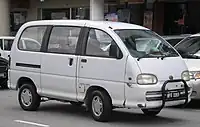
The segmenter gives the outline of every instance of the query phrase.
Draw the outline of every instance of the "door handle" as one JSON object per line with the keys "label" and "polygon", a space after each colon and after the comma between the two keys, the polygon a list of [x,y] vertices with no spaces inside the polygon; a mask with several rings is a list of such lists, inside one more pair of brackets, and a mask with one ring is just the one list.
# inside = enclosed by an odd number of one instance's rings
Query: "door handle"
{"label": "door handle", "polygon": [[73,62],[73,58],[70,58],[69,61],[69,65],[72,66]]}
{"label": "door handle", "polygon": [[81,62],[86,63],[87,61],[87,59],[81,59]]}

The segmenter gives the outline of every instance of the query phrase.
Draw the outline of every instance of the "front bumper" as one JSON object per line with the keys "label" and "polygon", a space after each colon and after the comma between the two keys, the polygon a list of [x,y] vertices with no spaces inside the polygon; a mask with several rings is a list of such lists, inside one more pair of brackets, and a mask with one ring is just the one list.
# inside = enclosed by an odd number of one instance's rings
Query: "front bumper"
{"label": "front bumper", "polygon": [[[162,103],[160,107],[161,109],[165,107],[165,103],[167,102],[180,101],[184,101],[184,102],[183,106],[187,105],[189,101],[189,99],[188,99],[191,92],[191,87],[188,87],[187,83],[183,80],[182,79],[178,79],[176,80],[171,80],[165,81],[161,89],[161,91],[147,91],[146,94],[146,100],[149,102],[158,101],[162,101]],[[177,89],[166,90],[166,87],[168,83],[175,83],[177,82],[182,82],[184,87],[185,88]]]}
{"label": "front bumper", "polygon": [[184,80],[180,79],[176,79],[176,80],[161,81],[154,85],[142,85],[134,84],[130,86],[130,85],[125,88],[126,92],[126,98],[125,107],[129,108],[133,108],[135,107],[143,109],[157,108],[161,108],[169,106],[183,105],[184,106],[190,102],[191,98],[190,97],[192,92],[192,88],[190,83],[187,84]]}

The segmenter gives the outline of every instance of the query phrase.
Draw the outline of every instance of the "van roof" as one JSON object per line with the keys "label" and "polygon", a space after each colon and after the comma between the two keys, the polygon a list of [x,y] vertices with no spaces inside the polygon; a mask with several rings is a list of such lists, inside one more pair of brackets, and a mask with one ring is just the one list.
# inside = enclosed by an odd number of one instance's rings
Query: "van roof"
{"label": "van roof", "polygon": [[24,24],[24,26],[42,25],[69,25],[82,26],[86,25],[92,27],[103,28],[101,27],[108,28],[109,28],[109,27],[115,30],[116,29],[136,29],[149,30],[146,28],[138,25],[132,24],[119,22],[105,21],[100,21],[84,20],[39,20],[37,21],[31,21]]}

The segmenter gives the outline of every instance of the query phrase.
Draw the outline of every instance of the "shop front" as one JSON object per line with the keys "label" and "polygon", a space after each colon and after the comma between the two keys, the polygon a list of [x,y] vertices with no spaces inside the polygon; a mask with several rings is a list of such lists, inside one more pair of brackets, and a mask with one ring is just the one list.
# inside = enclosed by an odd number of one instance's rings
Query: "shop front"
{"label": "shop front", "polygon": [[[11,0],[10,3],[6,2],[8,0],[0,0],[5,2],[8,6],[9,4],[9,8],[7,11],[7,15],[10,9],[10,17],[3,14],[5,21],[4,21],[5,26],[4,30],[0,31],[0,35],[15,35],[18,30],[25,22],[37,20],[51,20],[58,19],[56,20],[69,19],[103,20],[132,23],[134,24],[143,25],[148,28],[152,29],[153,25],[152,20],[153,22],[152,4],[154,0],[72,0],[16,0]],[[1,13],[0,16],[1,18]]]}
{"label": "shop front", "polygon": [[200,21],[200,17],[199,12],[200,14],[200,7],[199,9],[200,3],[200,1],[196,0],[156,0],[156,2],[154,4],[154,15],[153,26],[153,30],[162,35],[171,35],[188,34],[192,34],[199,33],[200,31],[200,27],[199,23]]}
{"label": "shop front", "polygon": [[145,0],[72,0],[74,1],[66,0],[21,0],[15,1],[17,0],[11,0],[10,17],[10,29],[11,35],[15,35],[17,31],[20,27],[23,24],[28,21],[39,20],[70,19],[103,20],[116,21],[132,23],[140,25],[144,25],[144,18]]}

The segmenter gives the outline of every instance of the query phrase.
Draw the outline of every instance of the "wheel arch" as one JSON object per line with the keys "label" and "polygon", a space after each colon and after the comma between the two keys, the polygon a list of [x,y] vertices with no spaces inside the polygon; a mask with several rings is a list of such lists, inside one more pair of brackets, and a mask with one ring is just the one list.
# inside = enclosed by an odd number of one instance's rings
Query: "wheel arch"
{"label": "wheel arch", "polygon": [[112,100],[111,96],[106,88],[104,88],[101,86],[93,85],[95,86],[91,86],[87,89],[86,94],[84,100],[85,103],[88,104],[91,98],[90,97],[91,93],[96,90],[102,91],[106,92],[106,93],[108,96],[111,102],[112,105]]}
{"label": "wheel arch", "polygon": [[20,77],[17,82],[17,86],[16,89],[19,89],[24,83],[28,83],[32,84],[35,88],[36,89],[37,89],[34,82],[31,78],[25,77]]}

